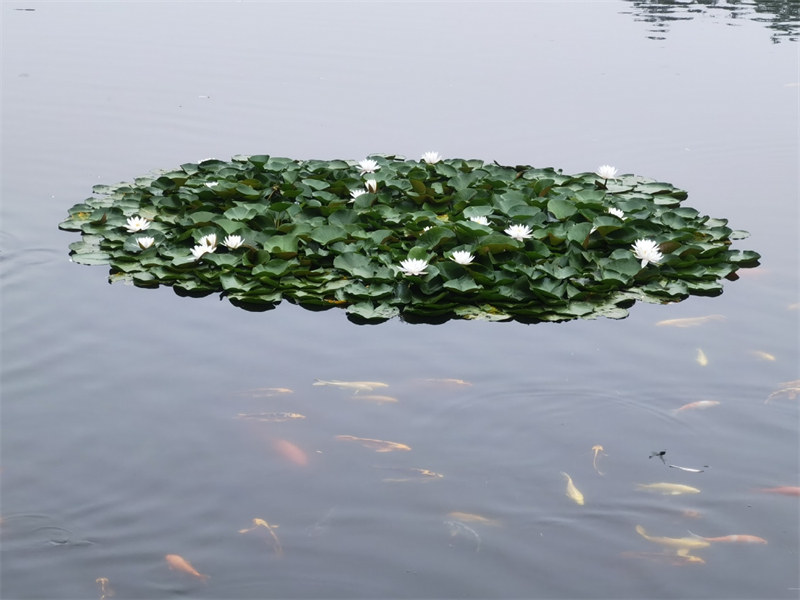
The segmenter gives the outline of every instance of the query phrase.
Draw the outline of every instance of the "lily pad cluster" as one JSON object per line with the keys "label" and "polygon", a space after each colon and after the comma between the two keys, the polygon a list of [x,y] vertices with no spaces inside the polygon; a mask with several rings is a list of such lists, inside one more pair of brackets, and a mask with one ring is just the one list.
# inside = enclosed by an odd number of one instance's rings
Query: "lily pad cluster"
{"label": "lily pad cluster", "polygon": [[499,165],[478,160],[444,159],[429,152],[419,161],[377,154],[364,161],[290,159],[265,155],[233,157],[230,161],[210,159],[118,184],[95,186],[93,196],[72,207],[59,228],[82,233],[81,240],[70,245],[71,259],[79,264],[110,264],[110,282],[127,281],[141,287],[171,286],[180,295],[201,296],[218,292],[236,306],[251,310],[267,310],[286,300],[315,311],[344,306],[350,319],[359,323],[381,322],[396,316],[412,322],[440,322],[456,318],[533,322],[605,317],[623,318],[636,300],[659,303],[682,301],[690,295],[719,295],[723,278],[735,279],[738,268],[757,266],[757,252],[731,249],[731,241],[747,237],[747,232],[730,230],[725,219],[711,218],[681,204],[688,194],[668,184],[633,175],[617,175],[612,166],[570,176],[557,169]]}

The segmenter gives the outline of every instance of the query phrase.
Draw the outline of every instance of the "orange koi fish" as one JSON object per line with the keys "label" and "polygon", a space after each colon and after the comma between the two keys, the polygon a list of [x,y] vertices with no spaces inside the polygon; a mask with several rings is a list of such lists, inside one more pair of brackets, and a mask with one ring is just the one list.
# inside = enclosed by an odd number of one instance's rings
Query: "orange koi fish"
{"label": "orange koi fish", "polygon": [[204,582],[208,580],[210,576],[200,573],[192,566],[190,562],[181,556],[176,554],[169,554],[164,556],[169,568],[172,570],[177,570],[191,575],[199,579]]}
{"label": "orange koi fish", "polygon": [[767,488],[762,488],[757,491],[765,493],[772,493],[784,495],[795,496],[800,496],[800,487],[794,486],[781,486],[777,487]]}
{"label": "orange koi fish", "polygon": [[285,459],[299,466],[304,466],[308,465],[308,457],[306,453],[296,445],[289,441],[284,439],[275,439],[272,443],[273,449]]}

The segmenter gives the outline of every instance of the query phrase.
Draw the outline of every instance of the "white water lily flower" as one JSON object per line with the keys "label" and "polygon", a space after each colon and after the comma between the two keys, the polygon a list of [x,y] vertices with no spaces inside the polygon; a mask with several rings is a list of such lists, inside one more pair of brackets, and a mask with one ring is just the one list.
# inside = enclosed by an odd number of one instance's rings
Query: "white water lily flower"
{"label": "white water lily flower", "polygon": [[637,239],[632,246],[632,250],[636,258],[641,260],[641,267],[645,267],[649,263],[658,264],[663,258],[663,256],[659,249],[659,245],[655,241],[647,239]]}
{"label": "white water lily flower", "polygon": [[608,207],[607,212],[621,219],[624,219],[624,212],[620,209],[613,207]]}
{"label": "white water lily flower", "polygon": [[603,165],[597,168],[595,173],[601,178],[605,180],[611,179],[615,178],[617,172],[616,168],[610,165]]}
{"label": "white water lily flower", "polygon": [[469,220],[478,224],[488,226],[489,224],[488,218],[485,216],[474,216],[469,218]]}
{"label": "white water lily flower", "polygon": [[374,179],[370,179],[365,181],[365,185],[367,192],[374,193],[378,192],[377,191],[377,181]]}
{"label": "white water lily flower", "polygon": [[353,190],[350,192],[351,198],[352,199],[348,202],[354,202],[357,197],[369,192],[365,189],[361,189],[359,190]]}
{"label": "white water lily flower", "polygon": [[400,262],[400,270],[407,275],[421,275],[426,273],[425,269],[427,268],[429,262],[419,259],[407,259]]}
{"label": "white water lily flower", "polygon": [[468,265],[476,258],[468,251],[461,251],[454,251],[451,255],[451,259],[458,264],[464,265]]}
{"label": "white water lily flower", "polygon": [[369,173],[373,173],[379,169],[379,165],[375,160],[371,159],[366,159],[359,162],[359,166],[361,170],[361,174]]}
{"label": "white water lily flower", "polygon": [[442,160],[442,158],[438,152],[425,152],[421,158],[425,163],[430,164],[434,164]]}
{"label": "white water lily flower", "polygon": [[136,241],[139,247],[144,250],[152,246],[154,242],[154,237],[144,236],[146,237],[136,237]]}
{"label": "white water lily flower", "polygon": [[143,217],[135,216],[127,219],[127,232],[134,232],[146,230],[150,225],[150,221]]}
{"label": "white water lily flower", "polygon": [[232,250],[240,247],[244,241],[242,237],[238,235],[229,235],[224,238],[223,243],[226,247]]}
{"label": "white water lily flower", "polygon": [[198,241],[199,245],[203,245],[213,247],[215,248],[217,244],[217,240],[216,235],[212,233],[204,236]]}
{"label": "white water lily flower", "polygon": [[192,247],[191,251],[196,260],[202,257],[206,253],[211,253],[215,252],[217,246],[212,246],[203,244],[199,244]]}
{"label": "white water lily flower", "polygon": [[204,185],[210,188],[212,188],[218,185],[218,182],[214,181],[210,182],[206,182]]}
{"label": "white water lily flower", "polygon": [[517,225],[512,225],[503,231],[505,233],[514,239],[519,241],[523,241],[528,238],[532,237],[532,230],[527,225],[523,225],[515,224]]}

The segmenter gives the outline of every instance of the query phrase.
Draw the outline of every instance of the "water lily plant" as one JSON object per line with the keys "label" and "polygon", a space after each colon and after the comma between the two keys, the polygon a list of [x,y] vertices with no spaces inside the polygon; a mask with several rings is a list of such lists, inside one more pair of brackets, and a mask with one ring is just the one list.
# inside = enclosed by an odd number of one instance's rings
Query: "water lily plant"
{"label": "water lily plant", "polygon": [[73,206],[60,228],[83,234],[69,249],[74,263],[110,265],[110,281],[128,281],[140,287],[172,286],[182,296],[201,296],[217,293],[247,310],[267,310],[286,300],[317,311],[344,306],[351,321],[374,324],[396,316],[412,322],[440,322],[452,318],[533,322],[625,316],[635,301],[676,302],[693,295],[719,295],[725,278],[736,279],[736,270],[758,265],[759,254],[732,246],[748,234],[729,228],[726,219],[712,218],[682,204],[687,192],[665,183],[634,175],[621,175],[607,164],[590,173],[566,174],[557,169],[450,158],[431,152],[414,161],[390,155],[373,155],[363,160],[300,160],[264,155],[238,156],[228,161],[210,159],[136,178],[133,183],[95,186],[93,196]]}

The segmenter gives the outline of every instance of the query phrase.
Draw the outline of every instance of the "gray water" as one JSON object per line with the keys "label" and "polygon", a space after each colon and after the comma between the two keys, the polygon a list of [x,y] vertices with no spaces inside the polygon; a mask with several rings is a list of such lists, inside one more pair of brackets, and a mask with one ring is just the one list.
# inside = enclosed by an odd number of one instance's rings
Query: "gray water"
{"label": "gray water", "polygon": [[[2,598],[102,598],[101,577],[120,598],[454,598],[796,598],[799,592],[798,497],[761,492],[761,488],[799,485],[798,400],[785,393],[766,399],[798,374],[798,53],[796,3],[658,5],[619,1],[508,3],[4,3],[2,9],[2,446],[0,546]],[[636,305],[628,318],[555,324],[479,323],[353,325],[339,309],[316,314],[285,303],[273,311],[249,314],[211,296],[200,299],[106,283],[106,269],[69,263],[66,246],[77,238],[56,226],[96,183],[113,183],[201,158],[263,153],[296,158],[362,158],[373,152],[417,157],[430,149],[453,156],[589,171],[602,164],[674,184],[690,193],[686,204],[753,234],[736,246],[762,253],[762,267],[746,271],[717,298],[693,298],[675,305]],[[661,537],[755,535],[769,544],[716,543],[692,552],[705,563],[683,561],[635,533],[636,524]],[[318,379],[383,381],[397,402],[378,404],[338,388],[312,385]],[[700,494],[667,496],[637,491],[636,483],[676,482],[699,488]],[[338,435],[391,440],[412,450],[377,453]],[[276,423],[236,418],[239,413],[293,411],[307,418]],[[660,320],[714,314],[725,316],[693,329],[654,325]],[[167,554],[183,555],[208,581],[167,568]],[[582,507],[567,498],[562,472],[568,472],[586,499]],[[432,481],[401,481],[411,466],[444,475]],[[257,517],[274,525],[281,551],[264,526],[242,534]],[[667,463],[705,469],[697,474],[670,468],[650,453],[665,450]],[[699,399],[720,402],[707,410],[674,410]],[[452,511],[480,514],[490,523],[454,518]],[[280,439],[297,447],[294,455],[276,449]],[[709,357],[706,367],[696,363],[698,347]],[[605,448],[594,469],[592,446]]]}

